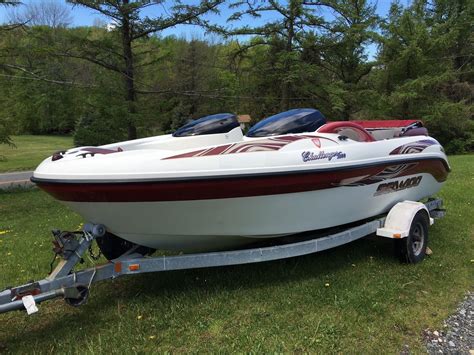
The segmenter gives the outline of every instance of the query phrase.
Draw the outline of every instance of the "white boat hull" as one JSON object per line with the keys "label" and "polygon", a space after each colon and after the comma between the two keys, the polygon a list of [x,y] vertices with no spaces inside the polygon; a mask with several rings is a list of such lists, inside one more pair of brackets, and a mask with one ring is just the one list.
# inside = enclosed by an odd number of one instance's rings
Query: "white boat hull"
{"label": "white boat hull", "polygon": [[[431,174],[423,173],[403,177],[404,181],[409,179],[422,177],[419,185],[395,192],[377,194],[378,183],[362,186],[344,186],[321,190],[260,196],[181,201],[137,202],[81,202],[63,201],[72,209],[78,212],[89,222],[104,224],[111,233],[134,243],[157,249],[186,251],[215,250],[234,247],[254,242],[261,238],[270,238],[307,231],[322,229],[361,220],[386,212],[398,202],[405,200],[418,200],[433,195],[443,186]],[[399,179],[384,180],[385,184]]]}

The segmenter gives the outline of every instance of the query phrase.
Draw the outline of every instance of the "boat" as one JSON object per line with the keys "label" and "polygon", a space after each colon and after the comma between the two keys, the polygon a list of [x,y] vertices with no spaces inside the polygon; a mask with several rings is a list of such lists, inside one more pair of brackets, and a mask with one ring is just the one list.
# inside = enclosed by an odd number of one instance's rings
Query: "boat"
{"label": "boat", "polygon": [[329,228],[367,219],[384,213],[400,201],[409,200],[417,201],[436,194],[447,179],[450,167],[442,146],[430,136],[420,120],[382,121],[352,121],[328,122],[319,110],[307,108],[290,110],[269,117],[256,124],[244,135],[235,114],[225,113],[207,116],[186,124],[174,133],[94,147],[80,147],[58,152],[43,161],[34,172],[32,179],[39,187],[81,215],[87,222],[105,225],[109,246],[118,240],[146,248],[187,252],[219,250],[237,248],[258,241]]}

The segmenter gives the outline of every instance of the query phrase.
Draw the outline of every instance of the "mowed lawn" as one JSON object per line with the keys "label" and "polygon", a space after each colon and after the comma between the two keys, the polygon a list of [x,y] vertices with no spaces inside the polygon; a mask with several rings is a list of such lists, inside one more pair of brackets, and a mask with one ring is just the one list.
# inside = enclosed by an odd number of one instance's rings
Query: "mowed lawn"
{"label": "mowed lawn", "polygon": [[[0,315],[0,352],[45,353],[132,353],[155,352],[229,352],[233,351],[254,352],[369,353],[400,353],[406,344],[412,353],[424,353],[423,329],[441,329],[443,320],[452,312],[465,293],[474,287],[474,155],[450,157],[453,171],[439,196],[445,200],[448,215],[430,228],[430,247],[434,253],[419,265],[402,265],[393,257],[390,240],[371,237],[322,253],[286,260],[250,265],[171,272],[136,276],[93,285],[89,303],[79,308],[68,307],[61,299],[40,304],[40,312],[32,316],[19,312]],[[45,276],[52,256],[49,231],[53,228],[74,229],[82,222],[79,217],[41,191],[0,193],[0,288]]]}
{"label": "mowed lawn", "polygon": [[73,146],[73,141],[72,137],[66,136],[42,136],[24,135],[22,136],[13,136],[12,140],[16,146],[16,148],[4,144],[0,145],[0,172],[6,172],[28,170],[32,170],[43,160],[47,157],[52,155],[55,151],[67,149]]}

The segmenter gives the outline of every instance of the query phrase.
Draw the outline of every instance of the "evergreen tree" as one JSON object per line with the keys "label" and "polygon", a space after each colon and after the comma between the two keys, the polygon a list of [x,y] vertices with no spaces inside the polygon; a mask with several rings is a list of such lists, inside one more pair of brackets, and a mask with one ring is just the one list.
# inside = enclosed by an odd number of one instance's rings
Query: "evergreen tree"
{"label": "evergreen tree", "polygon": [[376,63],[368,59],[367,47],[377,41],[379,36],[376,32],[380,20],[375,11],[375,5],[370,3],[366,0],[356,0],[352,1],[340,0],[332,0],[327,2],[309,1],[304,3],[320,6],[322,2],[336,18],[332,21],[328,21],[322,27],[322,31],[318,36],[314,36],[314,43],[307,41],[310,46],[310,50],[315,51],[319,57],[314,63],[317,67],[325,73],[324,80],[318,87],[319,91],[319,97],[325,97],[331,104],[332,119],[348,120],[363,108],[362,104],[366,95],[367,85],[364,80],[371,71]]}
{"label": "evergreen tree", "polygon": [[[78,58],[82,58],[121,75],[124,82],[125,100],[128,107],[127,127],[129,140],[137,138],[136,117],[137,113],[136,54],[134,50],[134,44],[150,35],[181,24],[202,24],[200,17],[207,12],[215,10],[222,0],[203,0],[197,5],[184,5],[178,0],[158,18],[140,17],[140,11],[144,8],[153,5],[163,5],[165,0],[156,0],[152,2],[147,0],[69,0],[67,1],[96,11],[109,18],[115,25],[120,42],[105,48],[89,40],[85,40],[83,44],[88,47],[90,53],[86,54],[79,51],[72,55]],[[106,59],[109,55],[121,59],[121,64],[111,63]]]}
{"label": "evergreen tree", "polygon": [[239,1],[232,3],[230,7],[238,10],[228,19],[229,22],[246,20],[250,18],[258,19],[265,13],[270,12],[276,15],[276,19],[259,26],[253,26],[247,25],[239,27],[215,28],[218,32],[228,36],[237,36],[248,35],[255,36],[250,42],[239,49],[241,53],[250,48],[258,46],[266,46],[268,49],[264,65],[269,63],[273,72],[273,85],[277,83],[280,99],[280,110],[288,110],[292,105],[292,98],[301,73],[300,59],[301,45],[308,26],[317,26],[324,21],[315,14],[315,10],[310,6],[305,6],[304,2],[299,0],[290,0],[286,3],[282,3],[275,0],[271,0],[267,2],[259,2]]}
{"label": "evergreen tree", "polygon": [[[473,123],[472,118],[472,83],[461,81],[464,74],[460,69],[459,62],[462,51],[452,54],[453,48],[459,48],[456,28],[466,21],[464,17],[457,17],[461,24],[450,21],[452,29],[446,30],[445,20],[450,14],[450,6],[433,7],[432,12],[427,11],[427,1],[415,1],[410,7],[404,8],[396,3],[392,5],[387,23],[384,27],[383,42],[379,59],[385,65],[379,76],[379,88],[383,95],[381,99],[385,101],[385,116],[391,117],[423,119],[433,135],[441,141],[449,152],[468,149],[472,142]],[[461,67],[468,67],[470,63],[467,59]],[[474,20],[471,10],[470,19]],[[441,11],[446,11],[442,16]]]}

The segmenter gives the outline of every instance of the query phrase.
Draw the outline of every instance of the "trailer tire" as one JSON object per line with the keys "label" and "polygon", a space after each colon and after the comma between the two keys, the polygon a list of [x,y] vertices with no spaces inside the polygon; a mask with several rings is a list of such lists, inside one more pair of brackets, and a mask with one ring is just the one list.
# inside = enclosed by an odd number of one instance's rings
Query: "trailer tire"
{"label": "trailer tire", "polygon": [[[130,242],[119,237],[111,233],[106,232],[104,236],[96,239],[98,246],[104,256],[107,260],[112,260],[117,258],[124,254],[131,249],[137,246],[137,244]],[[134,252],[143,255],[150,255],[154,253],[155,249],[143,246],[139,246]]]}
{"label": "trailer tire", "polygon": [[413,218],[410,228],[409,235],[405,238],[395,240],[395,249],[401,262],[408,263],[417,263],[422,261],[426,254],[426,250],[428,243],[428,238],[429,216],[426,210],[419,210]]}

